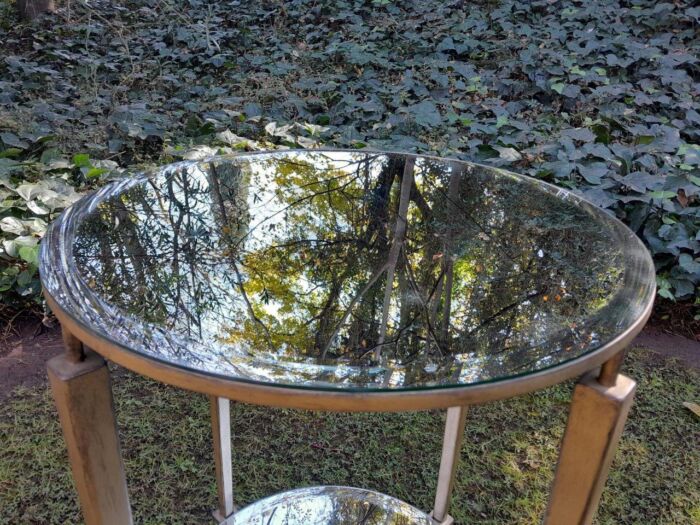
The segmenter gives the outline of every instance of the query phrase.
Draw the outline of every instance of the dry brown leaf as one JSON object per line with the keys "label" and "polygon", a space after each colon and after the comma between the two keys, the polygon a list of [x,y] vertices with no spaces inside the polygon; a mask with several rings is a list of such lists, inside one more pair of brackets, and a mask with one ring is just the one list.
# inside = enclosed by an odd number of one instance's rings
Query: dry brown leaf
{"label": "dry brown leaf", "polygon": [[700,405],[690,402],[683,402],[683,406],[684,406],[693,412],[696,416],[700,417]]}

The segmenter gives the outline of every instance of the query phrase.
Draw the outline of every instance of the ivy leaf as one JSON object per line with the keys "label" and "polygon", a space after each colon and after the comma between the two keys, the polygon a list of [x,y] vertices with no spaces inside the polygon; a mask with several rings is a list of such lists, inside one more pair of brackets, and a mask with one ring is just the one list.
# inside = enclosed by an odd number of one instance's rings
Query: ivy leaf
{"label": "ivy leaf", "polygon": [[439,126],[442,121],[438,108],[431,100],[425,100],[408,108],[410,113],[419,125],[429,128]]}
{"label": "ivy leaf", "polygon": [[596,163],[589,165],[579,165],[578,170],[582,177],[590,184],[599,185],[602,181],[602,177],[604,177],[609,171],[607,167],[604,163]]}
{"label": "ivy leaf", "polygon": [[75,166],[79,168],[87,168],[91,167],[90,158],[88,154],[76,154],[72,157],[72,161]]}
{"label": "ivy leaf", "polygon": [[23,246],[19,248],[18,252],[21,259],[37,268],[38,264],[39,245],[33,246]]}
{"label": "ivy leaf", "polygon": [[562,135],[581,142],[592,142],[596,139],[596,135],[588,129],[584,128],[573,128],[569,129],[566,129],[561,132]]}
{"label": "ivy leaf", "polygon": [[17,171],[21,167],[21,163],[12,159],[6,158],[0,158],[0,177],[4,175],[8,175]]}
{"label": "ivy leaf", "polygon": [[85,177],[89,179],[97,178],[104,174],[109,172],[111,170],[104,168],[102,168],[92,167],[85,172]]}
{"label": "ivy leaf", "polygon": [[508,147],[503,147],[495,145],[496,146],[492,146],[499,154],[499,158],[507,162],[514,162],[522,159],[522,154],[515,149]]}
{"label": "ivy leaf", "polygon": [[551,88],[557,93],[561,95],[564,91],[567,86],[565,83],[557,82],[551,84]]}
{"label": "ivy leaf", "polygon": [[696,276],[700,279],[700,263],[694,260],[692,256],[686,253],[680,255],[678,260],[679,266],[689,274]]}
{"label": "ivy leaf", "polygon": [[6,146],[10,146],[22,150],[29,148],[29,143],[20,139],[15,133],[5,132],[0,134],[0,139]]}
{"label": "ivy leaf", "polygon": [[671,286],[670,282],[666,279],[662,277],[657,276],[657,291],[658,295],[666,299],[673,301],[675,301],[675,298],[671,290]]}
{"label": "ivy leaf", "polygon": [[26,229],[22,221],[14,217],[4,217],[0,222],[0,230],[18,235],[25,233]]}
{"label": "ivy leaf", "polygon": [[658,199],[670,199],[676,197],[676,192],[670,191],[653,191],[648,193],[648,194],[651,198]]}

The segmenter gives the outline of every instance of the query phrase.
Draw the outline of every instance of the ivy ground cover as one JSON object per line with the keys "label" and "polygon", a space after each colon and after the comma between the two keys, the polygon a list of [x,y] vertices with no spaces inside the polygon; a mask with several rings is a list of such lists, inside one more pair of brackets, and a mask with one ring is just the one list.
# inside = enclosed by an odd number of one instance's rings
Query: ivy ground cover
{"label": "ivy ground cover", "polygon": [[82,190],[98,185],[124,169],[136,169],[189,154],[227,148],[339,146],[429,152],[503,166],[574,190],[624,220],[649,246],[657,265],[659,292],[662,297],[693,300],[700,280],[700,112],[697,101],[699,88],[700,10],[694,1],[594,0],[356,1],[241,1],[163,0],[64,2],[58,14],[30,23],[19,23],[8,0],[0,0],[0,292],[3,303],[24,304],[37,298],[36,246],[47,223]]}

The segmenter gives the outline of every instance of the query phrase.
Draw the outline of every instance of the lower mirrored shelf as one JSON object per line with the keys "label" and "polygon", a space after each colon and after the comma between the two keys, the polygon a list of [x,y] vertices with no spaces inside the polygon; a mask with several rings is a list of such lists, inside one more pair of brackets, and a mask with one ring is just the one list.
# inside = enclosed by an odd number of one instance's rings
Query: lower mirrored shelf
{"label": "lower mirrored shelf", "polygon": [[277,494],[258,501],[240,510],[224,521],[222,525],[411,525],[433,525],[431,518],[425,513],[398,499],[374,491],[356,488],[339,486],[319,486],[293,490]]}

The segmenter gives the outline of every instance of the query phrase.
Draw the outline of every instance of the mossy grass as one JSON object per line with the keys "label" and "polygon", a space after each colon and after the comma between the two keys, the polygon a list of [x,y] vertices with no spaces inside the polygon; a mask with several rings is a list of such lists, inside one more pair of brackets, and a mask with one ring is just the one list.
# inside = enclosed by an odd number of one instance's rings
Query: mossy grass
{"label": "mossy grass", "polygon": [[[320,484],[346,484],[384,491],[426,509],[431,507],[445,413],[438,412],[397,414],[326,414],[236,404],[233,410],[235,498],[240,505],[287,488]],[[696,371],[644,349],[634,349],[626,361],[626,373],[639,381],[638,393],[602,501],[597,523],[601,525],[626,524],[700,524],[700,420],[681,403],[700,400],[700,377]],[[116,368],[114,376],[115,399],[136,524],[207,524],[216,501],[207,398],[165,386]],[[569,382],[522,398],[475,407],[470,411],[452,512],[460,524],[539,524],[546,502],[573,384]],[[0,524],[73,524],[81,521],[55,410],[46,385],[16,390],[0,407]]]}

